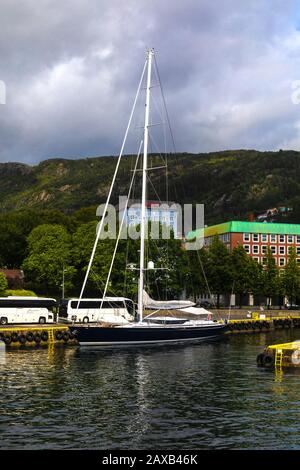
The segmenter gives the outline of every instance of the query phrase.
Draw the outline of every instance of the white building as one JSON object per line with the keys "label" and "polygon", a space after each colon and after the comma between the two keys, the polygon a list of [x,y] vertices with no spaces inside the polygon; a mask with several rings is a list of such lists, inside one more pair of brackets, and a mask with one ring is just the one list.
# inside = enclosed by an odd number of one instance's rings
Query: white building
{"label": "white building", "polygon": [[[178,212],[177,205],[173,202],[146,201],[146,216],[148,221],[155,222],[160,222],[161,224],[165,224],[171,228],[174,233],[174,238],[179,238],[178,229]],[[127,213],[125,218],[125,222],[127,226],[134,225],[139,225],[141,222],[141,203],[135,200],[130,200],[127,207]],[[126,203],[126,199],[120,202],[119,206],[119,210],[120,218],[122,218]]]}

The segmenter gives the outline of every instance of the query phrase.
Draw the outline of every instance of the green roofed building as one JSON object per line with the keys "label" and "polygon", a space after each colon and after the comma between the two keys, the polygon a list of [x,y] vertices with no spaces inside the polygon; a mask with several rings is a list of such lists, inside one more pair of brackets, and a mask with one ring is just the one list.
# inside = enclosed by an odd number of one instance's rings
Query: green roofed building
{"label": "green roofed building", "polygon": [[242,245],[247,253],[251,256],[258,262],[264,264],[267,250],[269,246],[279,267],[283,267],[286,265],[290,249],[294,246],[297,252],[299,265],[300,263],[300,224],[269,223],[259,222],[237,221],[231,221],[220,224],[189,232],[187,236],[187,241],[204,236],[204,246],[209,246],[214,236],[219,236],[220,240],[231,250],[238,245]]}

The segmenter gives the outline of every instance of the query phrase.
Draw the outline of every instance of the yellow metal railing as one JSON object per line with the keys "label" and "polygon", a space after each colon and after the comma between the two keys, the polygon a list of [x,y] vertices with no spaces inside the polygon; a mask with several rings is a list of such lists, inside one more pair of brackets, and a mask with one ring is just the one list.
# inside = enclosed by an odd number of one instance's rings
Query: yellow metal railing
{"label": "yellow metal railing", "polygon": [[54,344],[54,333],[53,328],[50,328],[48,331],[48,341],[49,345],[52,344]]}
{"label": "yellow metal railing", "polygon": [[275,367],[280,368],[282,367],[283,353],[282,349],[276,349],[275,356]]}

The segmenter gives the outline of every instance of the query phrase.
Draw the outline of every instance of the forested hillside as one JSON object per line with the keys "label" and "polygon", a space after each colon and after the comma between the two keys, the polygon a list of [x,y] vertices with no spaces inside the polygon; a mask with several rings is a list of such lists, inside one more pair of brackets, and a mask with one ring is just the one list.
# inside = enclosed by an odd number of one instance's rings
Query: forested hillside
{"label": "forested hillside", "polygon": [[[249,212],[258,213],[274,206],[288,206],[293,208],[288,220],[292,222],[300,222],[300,152],[293,151],[263,152],[252,150],[237,150],[203,154],[178,154],[169,156],[168,163],[169,199],[181,203],[205,203],[206,224],[216,223],[231,219],[245,219]],[[11,211],[29,209],[57,209],[67,214],[84,207],[97,205],[105,200],[116,162],[116,157],[99,157],[75,160],[71,160],[55,158],[44,161],[34,167],[18,163],[8,163],[0,164],[0,209],[2,214]],[[119,194],[126,195],[134,159],[127,155],[122,161],[114,196],[114,203]],[[163,200],[165,196],[165,176],[163,172],[153,172],[152,180],[156,190]],[[150,162],[154,166],[159,162],[158,157],[150,156]],[[156,198],[155,192],[149,186],[149,198]],[[138,178],[135,193],[138,194]]]}

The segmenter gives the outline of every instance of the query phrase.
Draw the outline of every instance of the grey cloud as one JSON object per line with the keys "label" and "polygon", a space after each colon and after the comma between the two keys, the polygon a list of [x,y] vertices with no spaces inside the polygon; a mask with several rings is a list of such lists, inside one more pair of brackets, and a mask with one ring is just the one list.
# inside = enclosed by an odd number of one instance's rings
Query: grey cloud
{"label": "grey cloud", "polygon": [[[296,0],[273,0],[270,11],[270,0],[188,0],[176,2],[169,0],[88,1],[72,0],[63,1],[2,0],[0,22],[0,79],[5,80],[7,87],[7,105],[0,105],[0,161],[35,162],[53,156],[77,158],[84,156],[114,154],[118,152],[143,63],[147,46],[154,46],[157,51],[157,58],[178,150],[195,152],[247,147],[262,149],[288,148],[300,144],[300,106],[293,105],[290,98],[292,81],[300,78],[300,36]],[[132,142],[130,150],[136,150]]]}

